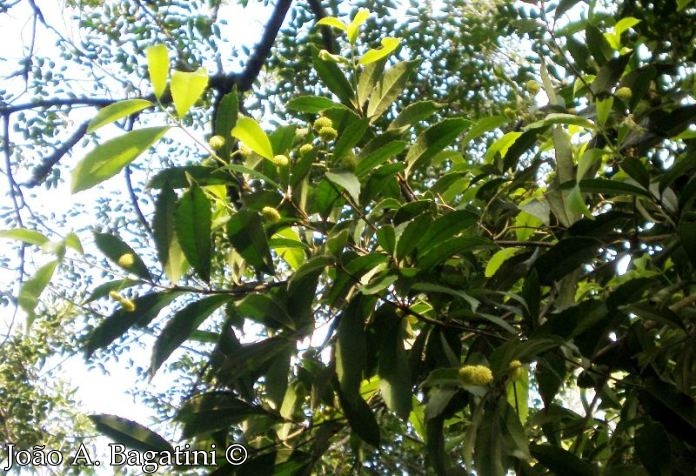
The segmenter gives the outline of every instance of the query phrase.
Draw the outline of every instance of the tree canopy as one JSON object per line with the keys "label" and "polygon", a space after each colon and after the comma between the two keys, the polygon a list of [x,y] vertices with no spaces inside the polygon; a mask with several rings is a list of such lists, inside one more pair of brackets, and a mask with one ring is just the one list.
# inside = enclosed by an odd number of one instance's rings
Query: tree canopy
{"label": "tree canopy", "polygon": [[[151,356],[145,379],[165,370],[179,376],[168,391],[147,400],[170,425],[161,433],[122,414],[89,415],[95,429],[129,448],[161,456],[183,445],[218,453],[218,465],[198,468],[209,474],[579,474],[692,474],[696,458],[696,161],[695,2],[691,0],[557,1],[328,2],[279,0],[265,3],[268,17],[257,45],[236,49],[225,38],[238,19],[226,19],[226,1],[68,1],[80,30],[79,42],[56,30],[35,1],[2,2],[3,15],[28,5],[34,28],[54,34],[60,57],[42,58],[29,45],[0,102],[7,196],[2,236],[18,243],[2,262],[20,276],[4,303],[25,318],[25,326],[12,325],[0,348],[3,358],[38,349],[45,354],[28,361],[40,366],[49,355],[80,350],[95,365],[143,346]],[[19,423],[41,421],[47,414],[24,408],[19,415],[0,414],[0,436],[28,448],[46,436]],[[26,393],[0,392],[1,409],[34,394],[69,409],[31,376],[0,365],[0,376]],[[34,211],[31,202],[64,187],[88,201],[59,219]],[[241,466],[225,461],[224,448],[243,444],[249,457]]]}

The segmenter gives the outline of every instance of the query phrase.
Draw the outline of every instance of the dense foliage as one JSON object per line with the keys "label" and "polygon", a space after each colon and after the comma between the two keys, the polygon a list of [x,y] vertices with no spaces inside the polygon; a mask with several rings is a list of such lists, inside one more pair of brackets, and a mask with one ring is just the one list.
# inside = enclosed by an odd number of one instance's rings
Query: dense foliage
{"label": "dense foliage", "polygon": [[[80,262],[93,262],[92,247],[109,260],[107,277],[94,278],[80,304],[90,318],[85,347],[89,359],[116,353],[126,337],[145,330],[155,334],[149,373],[154,376],[169,361],[190,377],[172,398],[181,439],[201,450],[243,443],[250,453],[245,465],[209,468],[215,474],[431,473],[436,474],[691,474],[696,460],[695,348],[696,184],[694,49],[696,6],[693,1],[557,2],[495,2],[496,10],[477,9],[486,2],[452,0],[441,11],[414,3],[402,19],[392,8],[349,9],[337,2],[330,17],[316,1],[295,9],[274,50],[270,50],[291,2],[278,1],[260,44],[237,74],[205,70],[221,36],[216,3],[209,14],[177,11],[180,2],[106,3],[83,7],[85,29],[106,35],[82,61],[124,66],[135,94],[123,100],[76,102],[103,107],[83,128],[96,142],[71,170],[71,191],[97,194],[123,170],[141,182],[129,183],[132,208],[116,209],[120,225],[95,228],[89,248],[83,235],[69,234],[51,248],[56,258],[21,286],[18,303],[35,323],[51,314],[51,307],[36,307],[43,290],[74,253]],[[171,451],[176,443],[121,415],[91,415],[99,431],[138,450]],[[30,245],[47,245],[48,236],[18,226],[2,233]],[[34,170],[34,180],[44,181],[57,161]],[[119,135],[99,136],[103,126],[121,124]],[[17,111],[5,103],[0,110],[6,125]],[[253,86],[268,54],[267,77]],[[143,8],[157,21],[138,23]],[[183,130],[178,144],[162,137]],[[93,317],[110,305],[116,308],[108,317]]]}

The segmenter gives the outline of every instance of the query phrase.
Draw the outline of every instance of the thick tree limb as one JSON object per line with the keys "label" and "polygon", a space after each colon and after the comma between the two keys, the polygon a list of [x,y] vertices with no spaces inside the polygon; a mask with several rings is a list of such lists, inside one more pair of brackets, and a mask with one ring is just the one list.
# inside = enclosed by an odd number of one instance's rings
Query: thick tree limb
{"label": "thick tree limb", "polygon": [[[321,29],[322,40],[324,45],[324,48],[332,54],[337,52],[334,35],[330,26],[322,26]],[[308,0],[308,4],[311,10],[314,14],[317,20],[320,20],[328,15],[326,11],[321,4],[321,0]]]}

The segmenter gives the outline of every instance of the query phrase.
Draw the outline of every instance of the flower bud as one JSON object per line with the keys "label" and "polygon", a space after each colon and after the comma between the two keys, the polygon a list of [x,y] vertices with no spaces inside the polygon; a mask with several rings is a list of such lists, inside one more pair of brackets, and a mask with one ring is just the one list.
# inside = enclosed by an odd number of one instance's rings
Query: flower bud
{"label": "flower bud", "polygon": [[121,305],[123,309],[127,312],[134,312],[136,308],[136,306],[134,302],[130,299],[126,298],[122,298],[120,302]]}
{"label": "flower bud", "polygon": [[118,260],[118,265],[124,268],[129,268],[134,265],[135,261],[135,256],[131,253],[126,253],[122,255],[121,255]]}
{"label": "flower bud", "polygon": [[616,97],[622,100],[627,101],[631,99],[633,94],[631,89],[628,87],[624,86],[617,89],[614,94]]}
{"label": "flower bud", "polygon": [[209,143],[210,148],[216,151],[220,149],[224,146],[225,142],[225,140],[223,136],[219,135],[213,135],[208,141],[208,145]]}
{"label": "flower bud", "polygon": [[482,386],[488,384],[494,379],[491,371],[488,367],[481,365],[465,365],[459,369],[458,375],[461,382],[466,385],[473,385]]}
{"label": "flower bud", "polygon": [[317,118],[314,123],[313,126],[314,130],[318,132],[323,128],[328,127],[332,127],[333,125],[333,121],[329,118],[324,116],[320,116],[322,117]]}
{"label": "flower bud", "polygon": [[535,95],[540,91],[541,87],[539,83],[535,80],[531,79],[526,82],[526,87],[529,92],[533,95]]}
{"label": "flower bud", "polygon": [[123,299],[121,295],[121,294],[114,290],[110,290],[108,296],[112,299],[119,302]]}
{"label": "flower bud", "polygon": [[334,140],[337,136],[337,131],[332,127],[324,127],[319,130],[319,135],[321,139],[325,142],[329,142]]}
{"label": "flower bud", "polygon": [[285,155],[275,155],[272,160],[272,161],[276,166],[280,167],[284,167],[288,165],[289,163],[289,158]]}
{"label": "flower bud", "polygon": [[518,360],[512,360],[509,364],[508,369],[510,377],[513,381],[521,379],[523,374],[523,367],[522,363]]}
{"label": "flower bud", "polygon": [[275,223],[281,220],[281,216],[277,209],[269,206],[265,206],[261,211],[262,215],[263,215],[264,219],[271,223]]}
{"label": "flower bud", "polygon": [[303,144],[299,149],[300,156],[302,157],[306,157],[313,153],[314,152],[314,148],[312,144]]}

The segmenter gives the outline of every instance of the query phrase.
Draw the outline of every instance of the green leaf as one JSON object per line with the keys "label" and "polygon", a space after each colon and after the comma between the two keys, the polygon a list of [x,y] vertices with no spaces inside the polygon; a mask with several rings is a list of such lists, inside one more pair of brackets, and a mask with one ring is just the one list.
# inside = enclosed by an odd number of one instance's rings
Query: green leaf
{"label": "green leaf", "polygon": [[497,271],[503,263],[516,254],[521,248],[512,247],[510,248],[504,248],[500,250],[490,257],[486,266],[484,275],[488,278],[492,277]]}
{"label": "green leaf", "polygon": [[399,46],[401,39],[392,37],[386,37],[381,40],[381,47],[377,49],[369,49],[360,59],[358,64],[364,65],[368,65],[388,56]]}
{"label": "green leaf", "polygon": [[223,96],[217,108],[214,120],[214,134],[225,138],[224,146],[217,151],[217,155],[227,162],[229,161],[233,146],[231,142],[228,138],[232,129],[235,127],[239,116],[239,100],[236,85],[231,91]]}
{"label": "green leaf", "polygon": [[167,277],[171,282],[176,283],[181,277],[183,273],[183,254],[177,239],[175,232],[175,213],[177,197],[167,182],[162,188],[156,200],[153,220],[152,224],[153,236],[158,257]]}
{"label": "green leaf", "polygon": [[484,157],[485,163],[492,163],[497,156],[504,158],[510,148],[523,133],[519,131],[512,131],[505,134],[494,142],[488,149]]}
{"label": "green leaf", "polygon": [[574,166],[572,146],[570,141],[570,137],[561,126],[555,126],[553,129],[553,141],[556,154],[556,172],[558,180],[561,184],[574,180],[576,175]]}
{"label": "green leaf", "polygon": [[408,144],[406,141],[391,141],[375,149],[371,148],[365,147],[358,156],[358,162],[355,169],[356,176],[362,178],[387,161],[391,158],[403,152]]}
{"label": "green leaf", "polygon": [[146,427],[134,421],[123,418],[118,416],[106,414],[94,414],[88,416],[99,432],[107,436],[116,442],[138,451],[153,451],[157,452],[161,451],[173,453],[175,451],[171,444],[167,442],[164,438]]}
{"label": "green leaf", "polygon": [[480,247],[490,246],[491,242],[483,237],[475,236],[459,236],[442,241],[438,246],[434,246],[418,254],[417,266],[423,269],[427,270],[444,261],[455,254],[464,253]]}
{"label": "green leaf", "polygon": [[271,296],[264,294],[249,294],[243,301],[236,306],[238,311],[241,316],[246,317],[274,329],[280,329],[284,328],[292,330],[296,330],[296,326],[294,321],[285,308],[275,299]]}
{"label": "green leaf", "polygon": [[179,118],[183,118],[194,104],[200,99],[208,85],[208,74],[204,68],[200,68],[194,72],[176,71],[173,72],[171,82],[171,92],[176,111]]}
{"label": "green leaf", "polygon": [[627,157],[622,160],[620,165],[621,169],[642,186],[646,190],[648,190],[650,186],[650,174],[640,159],[633,157]]}
{"label": "green leaf", "polygon": [[346,31],[347,27],[345,23],[339,19],[335,17],[331,16],[326,16],[317,21],[317,26],[329,26],[338,29],[342,31]]}
{"label": "green leaf", "polygon": [[647,422],[637,431],[634,443],[636,453],[641,462],[651,476],[658,476],[672,474],[671,463],[672,456],[670,439],[662,425],[651,422]]}
{"label": "green leaf", "polygon": [[65,237],[63,241],[66,246],[72,248],[80,254],[84,254],[83,246],[77,234],[73,232],[69,232]]}
{"label": "green leaf", "polygon": [[213,433],[218,430],[229,430],[230,426],[246,420],[249,416],[254,415],[275,419],[276,416],[259,407],[250,404],[236,397],[233,392],[217,391],[196,395],[184,402],[175,418],[183,423],[182,438],[191,438],[198,435]]}
{"label": "green leaf", "polygon": [[117,102],[102,108],[94,118],[90,122],[87,129],[87,132],[92,132],[105,125],[116,121],[122,118],[141,111],[154,105],[153,103],[144,99],[131,99]]}
{"label": "green leaf", "polygon": [[232,244],[236,250],[244,259],[247,263],[261,272],[271,275],[275,273],[269,245],[261,217],[258,213],[251,210],[242,210],[232,215],[227,225],[228,236]]}
{"label": "green leaf", "polygon": [[543,445],[533,445],[530,449],[532,456],[538,460],[540,464],[555,474],[561,474],[565,476],[594,476],[595,473],[591,464],[583,461],[573,454],[566,450],[552,445],[545,444]]}
{"label": "green leaf", "polygon": [[72,173],[71,192],[75,193],[88,189],[114,176],[157,141],[168,131],[169,126],[153,127],[136,130],[107,141],[101,144],[87,154],[77,165]]}
{"label": "green leaf", "polygon": [[159,368],[180,345],[187,340],[196,329],[218,308],[232,299],[232,295],[214,295],[191,303],[182,309],[176,312],[173,317],[169,320],[157,338],[153,348],[150,369],[150,375],[154,376]]}
{"label": "green leaf", "polygon": [[388,408],[397,414],[402,420],[407,421],[411,411],[412,395],[411,375],[408,363],[408,356],[404,346],[406,319],[398,319],[390,329],[386,330],[379,352],[379,363],[378,371],[380,378],[380,387],[381,393]]}
{"label": "green leaf", "polygon": [[183,293],[179,292],[163,292],[159,293],[151,293],[134,299],[135,308],[133,312],[129,312],[121,308],[114,312],[112,315],[100,322],[98,326],[90,333],[86,347],[87,357],[91,357],[95,350],[105,347],[124,334],[132,327],[136,325],[143,327],[148,325],[159,313],[166,306]]}
{"label": "green leaf", "polygon": [[334,160],[338,161],[345,155],[352,152],[352,148],[358,144],[363,138],[368,128],[368,123],[367,119],[359,119],[349,123],[339,134],[339,136],[334,146],[333,155]]}
{"label": "green leaf", "polygon": [[212,248],[211,231],[212,222],[211,203],[202,188],[194,184],[188,191],[183,194],[176,205],[174,212],[174,226],[177,240],[186,258],[201,279],[206,282],[210,281]]}
{"label": "green leaf", "polygon": [[231,135],[241,141],[254,152],[267,159],[272,160],[274,155],[271,143],[265,132],[255,120],[248,117],[242,116],[239,117],[235,126],[231,131]]}
{"label": "green leaf", "polygon": [[[281,258],[286,261],[293,270],[296,270],[306,261],[305,246],[301,241],[299,235],[293,229],[288,227],[280,230],[271,238],[270,245]],[[274,243],[274,240],[279,238],[284,239],[288,246],[282,246],[281,243]]]}
{"label": "green leaf", "polygon": [[545,253],[538,258],[534,265],[538,272],[540,282],[545,285],[550,285],[555,281],[560,279],[567,274],[579,268],[584,264],[589,264],[596,254],[602,243],[593,238],[585,237],[573,237],[571,236],[560,241]]}
{"label": "green leaf", "polygon": [[461,118],[448,118],[428,128],[419,135],[414,144],[409,150],[405,159],[407,164],[406,174],[408,175],[414,170],[422,166],[427,165],[429,160],[455,140],[470,123],[468,120]]}
{"label": "green leaf", "polygon": [[38,269],[34,275],[29,279],[23,282],[18,295],[18,302],[20,307],[26,312],[29,317],[29,322],[33,321],[34,310],[38,304],[41,295],[51,279],[58,265],[58,261],[52,261]]}
{"label": "green leaf", "polygon": [[[128,272],[136,275],[147,280],[152,280],[151,274],[143,261],[130,246],[118,237],[112,234],[95,232],[94,237],[95,243],[100,251],[111,261]],[[133,265],[126,267],[119,263],[119,259],[125,255],[132,255],[133,261]]]}
{"label": "green leaf", "polygon": [[508,122],[508,118],[502,115],[498,116],[492,116],[483,118],[474,123],[461,142],[467,145],[472,140],[480,136],[485,133],[497,128]]}
{"label": "green leaf", "polygon": [[149,76],[155,96],[160,100],[166,88],[167,80],[169,69],[169,58],[166,46],[162,44],[159,44],[148,47],[146,50]]}
{"label": "green leaf", "polygon": [[634,185],[616,180],[602,179],[586,179],[579,182],[580,189],[584,193],[598,193],[610,195],[622,195],[626,194],[639,196],[650,197],[650,195],[646,190]]}
{"label": "green leaf", "polygon": [[396,129],[398,130],[412,126],[420,121],[428,118],[443,106],[441,103],[437,103],[433,101],[419,101],[410,104],[404,108],[390,124],[388,128],[389,130]]}
{"label": "green leaf", "polygon": [[527,130],[547,127],[551,125],[559,124],[574,125],[586,128],[587,129],[594,130],[595,124],[588,119],[578,115],[563,113],[550,113],[545,118],[527,125],[524,129]]}
{"label": "green leaf", "polygon": [[360,26],[366,21],[370,14],[369,10],[365,8],[360,8],[351,22],[346,29],[346,35],[351,45],[355,44],[358,34]]}
{"label": "green leaf", "polygon": [[406,86],[410,75],[415,67],[416,63],[403,61],[398,63],[383,74],[381,78],[374,87],[368,103],[367,112],[370,122],[374,122],[378,118],[390,107]]}
{"label": "green leaf", "polygon": [[474,455],[475,464],[478,474],[494,476],[505,476],[506,471],[503,465],[502,438],[500,424],[500,416],[496,410],[492,415],[486,413],[481,422],[477,430]]}
{"label": "green leaf", "polygon": [[24,228],[13,228],[15,229],[4,230],[0,230],[0,238],[2,238],[20,241],[24,243],[40,246],[48,242],[49,240],[46,236],[37,231]]}
{"label": "green leaf", "polygon": [[359,204],[360,187],[360,182],[354,174],[348,171],[342,170],[337,170],[333,171],[327,171],[325,175],[328,180],[336,185],[338,185],[348,193],[356,204]]}
{"label": "green leaf", "polygon": [[363,315],[362,302],[361,298],[353,298],[339,318],[337,329],[337,338],[335,350],[336,372],[342,393],[349,399],[359,398],[359,390],[366,361],[367,350],[366,343],[365,320]]}
{"label": "green leaf", "polygon": [[357,397],[350,399],[340,391],[338,393],[341,406],[352,429],[358,436],[366,442],[376,447],[380,446],[380,430],[374,415],[367,403],[358,395]]}
{"label": "green leaf", "polygon": [[353,88],[339,67],[334,63],[330,61],[323,61],[318,55],[315,48],[314,54],[313,65],[319,77],[324,84],[332,93],[336,95],[343,104],[349,105],[353,97]]}
{"label": "green leaf", "polygon": [[288,102],[286,106],[288,109],[306,113],[316,114],[330,109],[347,109],[345,105],[337,103],[326,97],[306,95],[308,96],[299,96],[292,99]]}
{"label": "green leaf", "polygon": [[83,304],[87,304],[98,299],[108,296],[111,291],[120,291],[131,287],[140,284],[139,281],[128,279],[119,279],[117,280],[109,281],[98,286],[94,289],[84,301]]}

